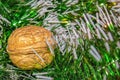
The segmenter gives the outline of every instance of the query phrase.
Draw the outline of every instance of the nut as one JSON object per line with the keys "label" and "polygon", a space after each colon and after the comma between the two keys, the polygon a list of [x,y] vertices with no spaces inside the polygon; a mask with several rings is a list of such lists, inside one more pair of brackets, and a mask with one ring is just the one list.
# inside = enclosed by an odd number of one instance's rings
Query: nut
{"label": "nut", "polygon": [[29,26],[27,26],[19,28],[14,31],[13,32],[8,39],[8,42],[7,51],[11,60],[13,63],[13,64],[22,69],[27,70],[36,69],[40,69],[45,67],[51,63],[54,57],[54,56],[50,51],[47,43],[46,42],[47,40],[49,44],[51,47],[53,51],[56,45],[56,43],[51,32],[46,29],[45,28],[31,25]]}

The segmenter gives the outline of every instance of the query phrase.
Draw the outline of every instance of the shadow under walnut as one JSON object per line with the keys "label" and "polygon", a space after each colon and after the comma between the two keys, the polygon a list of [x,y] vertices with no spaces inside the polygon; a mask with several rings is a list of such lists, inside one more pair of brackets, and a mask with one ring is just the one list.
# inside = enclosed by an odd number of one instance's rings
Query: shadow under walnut
{"label": "shadow under walnut", "polygon": [[8,39],[8,42],[7,51],[11,60],[13,63],[14,64],[18,67],[25,70],[38,69],[44,68],[45,67],[51,63],[54,57],[54,56],[50,51],[47,43],[46,42],[47,40],[49,44],[53,50],[54,50],[54,49],[56,45],[56,43],[51,32],[46,29],[45,28],[31,25],[29,26],[27,26],[19,28],[14,31],[13,32]]}

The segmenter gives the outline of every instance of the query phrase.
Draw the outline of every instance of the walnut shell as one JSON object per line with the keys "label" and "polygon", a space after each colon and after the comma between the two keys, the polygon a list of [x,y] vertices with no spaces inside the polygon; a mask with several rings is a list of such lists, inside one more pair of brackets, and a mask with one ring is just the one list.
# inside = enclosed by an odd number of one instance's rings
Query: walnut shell
{"label": "walnut shell", "polygon": [[22,69],[28,70],[33,69],[40,69],[45,67],[51,63],[54,57],[54,55],[50,52],[47,42],[46,44],[46,39],[48,42],[50,46],[51,44],[51,48],[54,49],[56,44],[55,39],[54,41],[53,36],[51,32],[46,29],[45,28],[31,25],[29,26],[27,26],[19,28],[14,31],[13,32],[8,39],[8,42],[7,51],[11,60],[13,63],[14,64],[18,67]]}

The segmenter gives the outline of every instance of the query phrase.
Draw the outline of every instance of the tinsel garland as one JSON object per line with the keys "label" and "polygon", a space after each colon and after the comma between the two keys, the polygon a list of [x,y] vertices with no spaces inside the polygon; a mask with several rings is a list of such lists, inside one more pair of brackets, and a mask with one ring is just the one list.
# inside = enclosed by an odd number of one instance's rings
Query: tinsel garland
{"label": "tinsel garland", "polygon": [[[14,79],[16,78],[16,80],[22,77],[22,79],[27,77],[32,80],[35,79],[47,79],[52,80],[50,79],[60,80],[66,75],[75,75],[73,76],[69,76],[63,79],[67,80],[70,79],[79,80],[77,79],[84,80],[109,80],[120,79],[120,45],[120,6],[119,1],[115,0],[108,0],[108,2],[105,0],[91,0],[87,1],[83,0],[73,0],[75,1],[69,0],[34,0],[28,1],[28,2],[24,0],[20,1],[14,0],[9,0],[5,1],[1,0],[0,3],[0,30],[1,28],[0,35],[0,68],[1,68],[0,72],[4,72],[5,73],[9,72],[9,78]],[[54,33],[54,37],[58,45],[58,47],[54,52],[56,56],[54,61],[53,68],[43,70],[44,72],[37,71],[23,72],[17,68],[13,66],[8,58],[8,56],[5,49],[7,45],[6,41],[9,36],[14,29],[24,26],[29,24],[43,26],[48,29],[52,31]],[[0,76],[1,79],[5,80],[6,78]],[[61,75],[57,78],[56,75]],[[64,75],[62,71],[66,73]],[[71,65],[74,63],[76,65]],[[44,76],[44,75],[48,75],[49,76]],[[19,75],[17,74],[22,73]],[[52,77],[47,77],[50,76]],[[12,74],[12,78],[11,77]]]}

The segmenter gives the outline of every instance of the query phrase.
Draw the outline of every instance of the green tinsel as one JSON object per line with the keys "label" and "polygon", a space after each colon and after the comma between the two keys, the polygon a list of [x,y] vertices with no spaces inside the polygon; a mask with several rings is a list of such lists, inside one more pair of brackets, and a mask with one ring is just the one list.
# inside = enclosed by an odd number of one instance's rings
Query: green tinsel
{"label": "green tinsel", "polygon": [[[49,1],[49,5],[45,6],[41,4],[41,5],[37,6],[38,1],[36,0],[0,0],[0,31],[1,29],[0,36],[0,79],[3,80],[14,80],[12,79],[19,80],[36,80],[42,79],[69,80],[104,80],[102,79],[109,80],[120,79],[120,67],[120,46],[119,48],[120,42],[120,22],[117,17],[119,16],[119,12],[115,12],[110,9],[118,4],[115,2],[107,2],[107,0],[78,0],[78,2],[69,2],[72,0],[47,0]],[[54,34],[57,37],[62,37],[62,40],[61,38],[57,38],[56,40],[58,39],[58,46],[55,50],[55,58],[52,64],[47,67],[44,69],[40,70],[36,70],[24,71],[14,66],[9,59],[9,57],[7,54],[6,50],[7,44],[7,40],[11,33],[11,32],[17,28],[22,27],[29,24],[43,26],[46,28],[50,29]],[[109,34],[110,36],[111,34],[114,40],[107,39]],[[87,32],[88,29],[88,32],[86,33],[85,32],[84,28],[80,28],[84,25]],[[105,11],[106,7],[109,13],[108,16]],[[97,12],[98,14],[99,19],[95,19],[96,15]],[[41,10],[46,8],[47,6],[48,11],[44,12],[46,10]],[[87,34],[90,31],[91,37]],[[75,37],[76,42],[71,38]],[[111,15],[113,14],[109,11],[113,11],[114,16]],[[50,18],[50,22],[46,20]],[[52,15],[53,17],[49,17],[49,15]],[[43,1],[43,3],[47,2],[48,1]],[[100,36],[98,36],[98,33],[100,33]],[[95,52],[95,55],[91,54]],[[54,18],[58,20],[51,19]],[[110,14],[110,18],[109,20],[109,16]],[[87,19],[90,18],[92,19]],[[94,51],[96,50],[97,52]]]}

